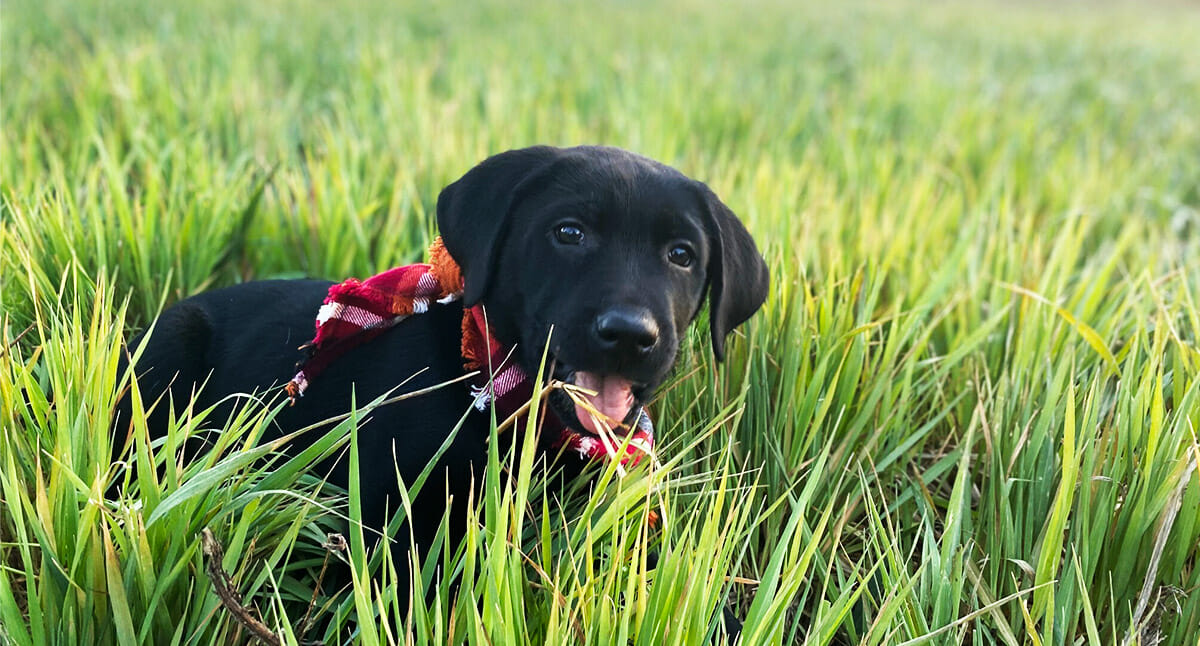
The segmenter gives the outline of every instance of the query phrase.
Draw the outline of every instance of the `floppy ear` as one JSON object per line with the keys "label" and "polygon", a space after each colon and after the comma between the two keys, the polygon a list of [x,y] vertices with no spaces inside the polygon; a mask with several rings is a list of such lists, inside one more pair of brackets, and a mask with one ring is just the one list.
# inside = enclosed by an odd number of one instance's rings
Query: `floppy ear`
{"label": "floppy ear", "polygon": [[712,252],[707,269],[709,285],[711,338],[714,355],[718,361],[723,360],[726,335],[754,314],[765,301],[769,285],[768,269],[751,236],[739,219],[705,184],[699,183],[706,208]]}
{"label": "floppy ear", "polygon": [[507,230],[512,210],[538,182],[539,173],[562,155],[562,150],[544,145],[500,153],[487,159],[468,171],[465,175],[442,190],[437,201],[437,221],[446,249],[461,269],[465,282],[463,299],[466,306],[476,304],[487,291],[496,258]]}

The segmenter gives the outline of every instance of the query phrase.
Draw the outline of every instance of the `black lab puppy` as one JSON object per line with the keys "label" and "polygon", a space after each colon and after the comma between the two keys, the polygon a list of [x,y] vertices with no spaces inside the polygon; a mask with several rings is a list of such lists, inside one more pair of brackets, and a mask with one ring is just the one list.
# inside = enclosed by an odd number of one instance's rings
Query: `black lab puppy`
{"label": "black lab puppy", "polygon": [[[527,374],[536,375],[544,347],[549,347],[555,377],[597,391],[590,404],[613,422],[630,422],[671,370],[683,334],[708,295],[713,353],[721,359],[727,334],[759,309],[767,294],[768,271],[753,241],[739,220],[706,186],[665,165],[619,149],[589,146],[564,149],[539,147],[510,151],[487,159],[440,193],[436,216],[446,247],[461,268],[466,285],[461,301],[436,305],[343,354],[314,379],[304,396],[276,418],[279,433],[290,432],[349,411],[352,393],[359,403],[368,402],[408,379],[401,393],[445,383],[464,374],[459,338],[464,306],[483,303],[492,335],[510,348]],[[163,312],[135,369],[144,401],[152,401],[165,391],[180,411],[202,383],[195,404],[208,408],[234,393],[261,393],[292,378],[299,355],[296,348],[313,337],[314,318],[332,283],[315,279],[247,283],[190,297]],[[363,520],[381,528],[400,502],[394,474],[409,482],[419,475],[474,400],[468,388],[460,383],[374,410],[358,431]],[[473,412],[437,464],[432,478],[414,502],[410,526],[419,550],[432,541],[443,513],[445,494],[465,502],[485,460],[490,415]],[[584,435],[595,431],[594,421],[566,396],[555,396],[549,408],[562,424]],[[151,433],[164,434],[168,407],[164,401],[149,418]],[[117,438],[126,437],[130,412],[128,398],[118,406]],[[330,482],[347,487],[346,459],[331,464]],[[460,537],[465,511],[459,503],[452,512],[453,530]],[[408,549],[408,530],[397,534],[397,549]]]}

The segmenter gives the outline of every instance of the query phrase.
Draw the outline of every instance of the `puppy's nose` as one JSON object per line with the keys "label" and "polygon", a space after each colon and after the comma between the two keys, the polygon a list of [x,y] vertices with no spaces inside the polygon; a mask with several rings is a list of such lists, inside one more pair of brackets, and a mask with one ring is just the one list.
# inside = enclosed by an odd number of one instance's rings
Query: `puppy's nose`
{"label": "puppy's nose", "polygon": [[634,356],[643,355],[649,352],[657,342],[659,334],[659,328],[653,317],[645,309],[629,307],[616,307],[601,313],[595,320],[594,333],[602,348],[608,351],[614,351]]}

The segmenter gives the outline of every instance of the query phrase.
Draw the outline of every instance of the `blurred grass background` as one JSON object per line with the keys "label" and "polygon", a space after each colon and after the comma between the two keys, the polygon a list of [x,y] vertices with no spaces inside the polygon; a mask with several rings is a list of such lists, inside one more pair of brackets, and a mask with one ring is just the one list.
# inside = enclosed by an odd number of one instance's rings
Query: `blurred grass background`
{"label": "blurred grass background", "polygon": [[[586,503],[555,512],[533,465],[509,464],[521,479],[489,481],[478,534],[461,553],[434,555],[419,584],[438,593],[400,617],[407,587],[388,580],[386,559],[352,549],[360,576],[352,593],[327,594],[328,642],[703,643],[725,598],[748,620],[747,643],[1196,644],[1200,636],[1200,304],[1200,10],[1189,4],[660,2],[414,4],[377,2],[135,3],[12,0],[0,7],[0,426],[0,640],[16,643],[223,643],[248,639],[219,608],[203,575],[197,532],[207,525],[227,545],[226,563],[270,626],[292,640],[309,601],[331,507],[354,515],[354,503],[304,474],[305,459],[250,462],[243,451],[269,421],[266,404],[227,424],[180,411],[179,438],[223,424],[228,449],[197,465],[174,465],[174,444],[135,443],[127,458],[173,465],[161,479],[132,476],[110,457],[107,429],[113,400],[129,379],[115,371],[122,340],[148,324],[162,305],[207,288],[264,277],[367,275],[423,256],[438,190],[491,153],[532,144],[615,144],[658,159],[710,184],[744,219],[772,266],[773,295],[717,367],[698,332],[683,353],[678,378],[655,405],[667,468],[606,480]],[[637,521],[652,500],[676,519],[652,536]],[[434,565],[465,573],[457,598]],[[130,481],[124,500],[104,499],[111,481]],[[642,561],[648,544],[665,554],[657,570]],[[353,441],[348,423],[326,448]]]}

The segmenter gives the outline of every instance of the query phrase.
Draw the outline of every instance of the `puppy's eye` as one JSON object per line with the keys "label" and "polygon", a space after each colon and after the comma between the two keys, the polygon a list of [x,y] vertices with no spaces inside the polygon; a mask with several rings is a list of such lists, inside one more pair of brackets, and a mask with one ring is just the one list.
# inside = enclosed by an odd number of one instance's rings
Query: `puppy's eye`
{"label": "puppy's eye", "polygon": [[694,255],[691,249],[686,246],[680,245],[671,248],[667,255],[669,261],[681,267],[687,267],[692,264]]}
{"label": "puppy's eye", "polygon": [[555,238],[562,244],[575,245],[582,243],[584,235],[580,227],[570,224],[561,224],[554,231]]}

